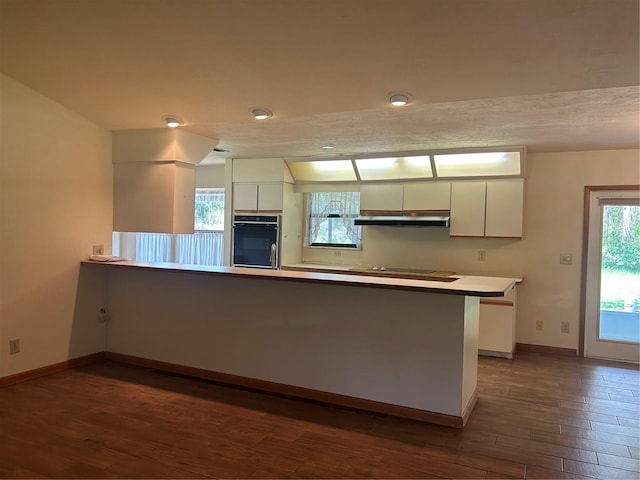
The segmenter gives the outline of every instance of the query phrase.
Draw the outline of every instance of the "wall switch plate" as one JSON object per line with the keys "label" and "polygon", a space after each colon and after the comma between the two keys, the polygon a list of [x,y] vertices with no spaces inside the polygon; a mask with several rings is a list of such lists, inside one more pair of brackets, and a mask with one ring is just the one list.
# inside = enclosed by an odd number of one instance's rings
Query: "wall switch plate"
{"label": "wall switch plate", "polygon": [[562,265],[572,265],[572,254],[561,254],[559,263]]}
{"label": "wall switch plate", "polygon": [[478,261],[485,261],[486,259],[486,251],[484,250],[479,250],[478,253],[478,257],[477,255]]}
{"label": "wall switch plate", "polygon": [[20,339],[12,339],[10,340],[9,341],[9,352],[11,355],[16,354],[20,352]]}
{"label": "wall switch plate", "polygon": [[104,245],[93,245],[92,252],[93,255],[103,255],[104,253]]}
{"label": "wall switch plate", "polygon": [[543,331],[543,325],[544,325],[542,320],[537,320],[536,323],[536,330],[539,331]]}
{"label": "wall switch plate", "polygon": [[564,321],[565,322],[561,322],[560,327],[561,325],[561,333],[566,333],[566,334],[570,333],[570,322]]}

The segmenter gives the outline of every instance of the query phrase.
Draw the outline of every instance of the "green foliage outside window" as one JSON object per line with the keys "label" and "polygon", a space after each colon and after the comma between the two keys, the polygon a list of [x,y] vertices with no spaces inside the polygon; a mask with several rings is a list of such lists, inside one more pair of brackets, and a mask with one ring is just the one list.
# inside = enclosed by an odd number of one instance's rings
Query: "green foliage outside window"
{"label": "green foliage outside window", "polygon": [[195,222],[194,226],[195,230],[224,230],[224,193],[222,189],[196,189],[195,206]]}
{"label": "green foliage outside window", "polygon": [[605,206],[603,216],[602,261],[603,269],[640,273],[640,206]]}

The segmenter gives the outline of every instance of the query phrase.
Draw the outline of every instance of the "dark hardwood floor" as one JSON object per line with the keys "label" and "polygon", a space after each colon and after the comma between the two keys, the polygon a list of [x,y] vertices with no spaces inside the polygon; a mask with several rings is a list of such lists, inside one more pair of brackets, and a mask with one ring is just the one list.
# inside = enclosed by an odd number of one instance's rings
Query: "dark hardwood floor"
{"label": "dark hardwood floor", "polygon": [[577,358],[522,352],[513,360],[481,358],[479,368],[479,401],[464,431],[407,420],[347,410],[230,387],[111,362],[101,362],[0,389],[0,476],[4,478],[464,478],[638,478],[640,469],[640,376],[636,366]]}

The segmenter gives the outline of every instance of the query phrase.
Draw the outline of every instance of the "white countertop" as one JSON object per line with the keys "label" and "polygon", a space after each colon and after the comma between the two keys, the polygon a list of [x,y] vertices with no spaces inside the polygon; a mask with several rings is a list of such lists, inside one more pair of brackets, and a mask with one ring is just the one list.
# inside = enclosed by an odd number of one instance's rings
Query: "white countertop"
{"label": "white countertop", "polygon": [[[513,278],[455,275],[456,280],[448,282],[413,279],[381,277],[376,276],[333,273],[313,271],[298,271],[251,268],[193,265],[170,263],[151,263],[131,261],[103,262],[83,261],[81,265],[111,269],[154,270],[167,272],[186,273],[205,275],[227,275],[237,277],[282,281],[341,284],[339,285],[421,291],[425,292],[484,297],[501,297],[508,293],[518,280]],[[337,271],[335,266],[323,266],[328,270]],[[344,271],[348,271],[350,267],[344,265]],[[312,264],[303,264],[307,267],[313,268]],[[317,270],[323,270],[319,264]]]}

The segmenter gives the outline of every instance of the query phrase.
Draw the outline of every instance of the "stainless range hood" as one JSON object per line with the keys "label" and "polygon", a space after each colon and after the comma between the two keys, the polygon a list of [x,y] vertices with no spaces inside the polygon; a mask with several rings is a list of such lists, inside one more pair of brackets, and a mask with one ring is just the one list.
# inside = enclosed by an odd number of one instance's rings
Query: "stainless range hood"
{"label": "stainless range hood", "polygon": [[373,216],[362,216],[358,217],[354,220],[355,225],[366,226],[393,226],[438,227],[449,227],[450,218],[449,215],[375,215]]}

